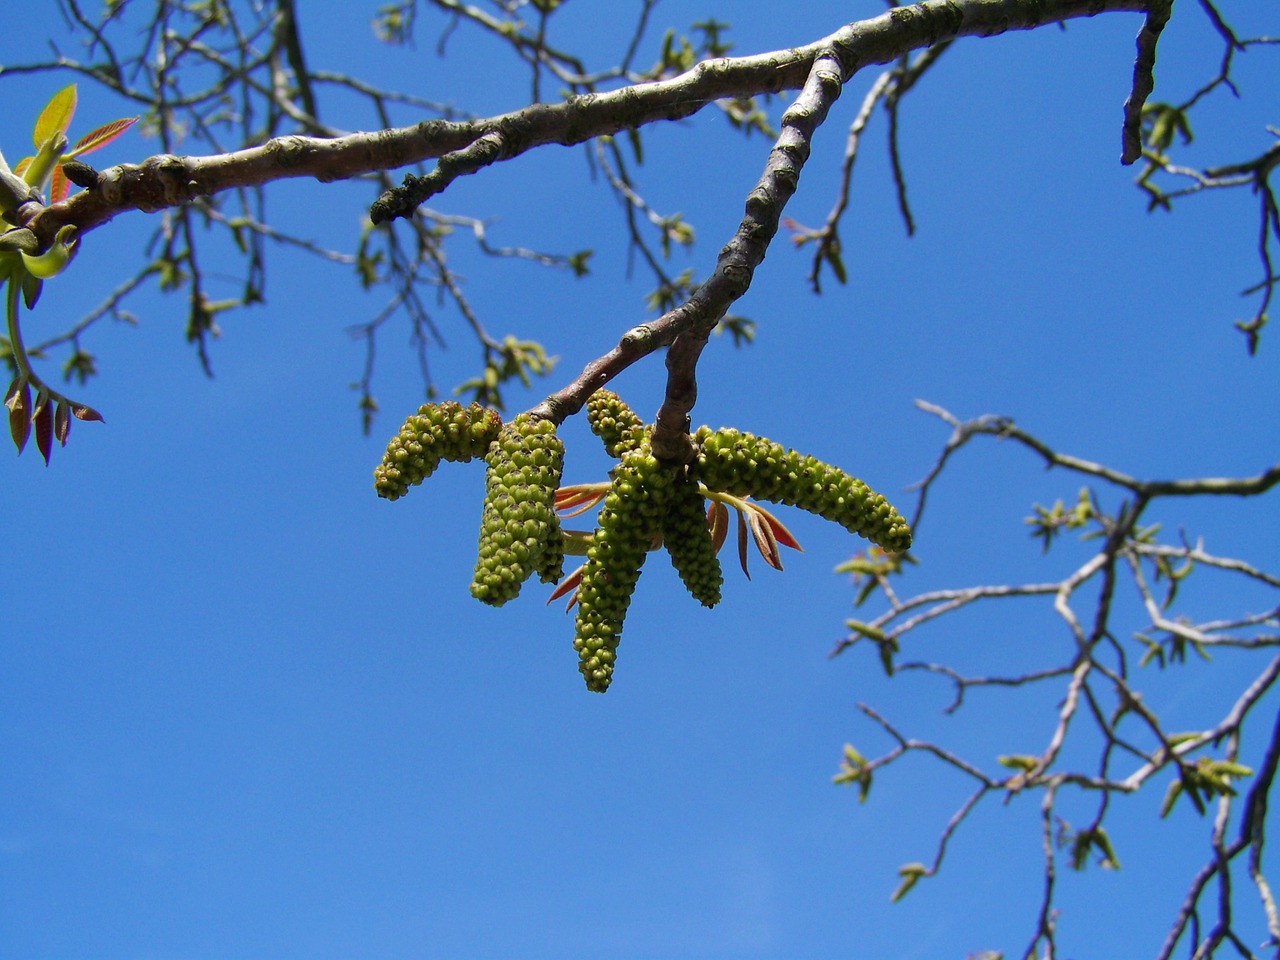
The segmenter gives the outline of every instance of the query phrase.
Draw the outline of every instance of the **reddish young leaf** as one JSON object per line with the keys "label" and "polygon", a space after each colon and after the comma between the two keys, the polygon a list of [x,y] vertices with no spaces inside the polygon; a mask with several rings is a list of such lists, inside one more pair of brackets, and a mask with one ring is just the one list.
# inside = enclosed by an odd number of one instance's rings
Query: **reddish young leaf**
{"label": "reddish young leaf", "polygon": [[768,525],[778,544],[802,552],[804,550],[786,527],[767,510],[757,505],[755,509]]}
{"label": "reddish young leaf", "polygon": [[783,570],[778,549],[778,545],[770,526],[757,510],[753,509],[748,512],[748,523],[757,548],[763,558],[768,565],[778,570]]}
{"label": "reddish young leaf", "polygon": [[713,543],[714,552],[718,553],[726,541],[729,520],[727,507],[721,501],[711,501],[708,506],[707,520]]}
{"label": "reddish young leaf", "polygon": [[69,152],[67,156],[77,156],[91,152],[104,146],[115,140],[126,130],[141,118],[134,117],[112,121],[93,130],[80,138]]}
{"label": "reddish young leaf", "polygon": [[50,458],[54,428],[54,411],[46,396],[43,403],[39,403],[38,407],[32,419],[37,447],[47,466]]}
{"label": "reddish young leaf", "polygon": [[585,566],[585,563],[564,578],[548,598],[547,605],[573,590],[573,594],[566,609],[566,613],[577,602],[578,596],[577,588],[580,584]]}
{"label": "reddish young leaf", "polygon": [[748,580],[750,580],[750,576],[747,563],[748,555],[748,540],[746,523],[742,510],[737,510],[737,537],[739,558],[741,567]]}
{"label": "reddish young leaf", "polygon": [[104,422],[104,417],[94,409],[83,404],[73,402],[71,406],[72,414],[78,419],[85,421],[93,421]]}
{"label": "reddish young leaf", "polygon": [[60,133],[64,134],[68,128],[75,111],[77,99],[76,84],[71,84],[54,94],[37,119],[33,133],[34,145],[39,149],[46,141]]}
{"label": "reddish young leaf", "polygon": [[49,194],[49,203],[58,203],[67,198],[70,185],[60,163],[54,167],[51,179]]}
{"label": "reddish young leaf", "polygon": [[56,404],[54,420],[54,435],[58,440],[61,446],[65,446],[69,432],[70,418],[70,413],[66,400],[61,400]]}
{"label": "reddish young leaf", "polygon": [[607,493],[608,484],[582,484],[580,485],[568,485],[558,488],[555,494],[555,506],[557,510],[577,505],[585,501],[596,502]]}
{"label": "reddish young leaf", "polygon": [[568,487],[558,490],[555,496],[555,510],[562,513],[562,519],[568,519],[581,515],[596,506],[607,494],[607,490],[584,490],[573,487]]}

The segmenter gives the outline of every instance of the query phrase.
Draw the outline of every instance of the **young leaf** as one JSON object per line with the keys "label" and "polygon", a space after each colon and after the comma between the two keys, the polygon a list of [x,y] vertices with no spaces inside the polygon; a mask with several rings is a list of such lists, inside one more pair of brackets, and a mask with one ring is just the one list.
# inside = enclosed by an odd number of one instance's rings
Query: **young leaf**
{"label": "young leaf", "polygon": [[1086,830],[1075,835],[1071,845],[1070,863],[1073,870],[1083,871],[1088,862],[1088,854],[1092,844],[1092,834]]}
{"label": "young leaf", "polygon": [[723,546],[727,537],[728,523],[728,510],[724,503],[717,501],[711,501],[708,506],[708,524],[712,539],[714,552],[718,553]]}
{"label": "young leaf", "polygon": [[70,413],[66,400],[61,400],[56,404],[54,419],[54,435],[58,440],[61,446],[65,447],[69,431]]}
{"label": "young leaf", "polygon": [[5,404],[9,411],[9,419],[11,436],[20,455],[29,437],[31,428],[30,409],[31,398],[29,385],[25,378],[19,377],[10,385]]}
{"label": "young leaf", "polygon": [[562,580],[548,598],[547,605],[572,591],[572,595],[566,608],[566,612],[572,608],[578,599],[578,589],[586,565],[584,563]]}
{"label": "young leaf", "polygon": [[839,249],[838,244],[829,244],[824,251],[824,257],[830,266],[838,282],[842,285],[846,285],[848,280],[847,271],[842,259]]}
{"label": "young leaf", "polygon": [[75,84],[71,84],[54,94],[37,119],[33,133],[33,143],[38,148],[42,147],[49,139],[65,132],[69,126],[76,107],[77,93]]}
{"label": "young leaf", "polygon": [[642,141],[638,130],[633,128],[628,130],[628,138],[637,164],[642,166],[644,161]]}
{"label": "young leaf", "polygon": [[883,644],[887,642],[888,638],[882,629],[855,619],[846,620],[846,627],[858,634],[867,638],[879,644]]}
{"label": "young leaf", "polygon": [[37,401],[37,409],[32,419],[37,447],[47,466],[50,458],[54,428],[54,408],[49,404],[47,394],[42,390],[40,397]]}
{"label": "young leaf", "polygon": [[1028,772],[1036,768],[1039,762],[1039,758],[1034,756],[1026,755],[1002,755],[997,758],[997,762],[1006,767],[1015,770],[1023,772]]}
{"label": "young leaf", "polygon": [[1109,836],[1103,828],[1099,826],[1092,832],[1093,844],[1103,856],[1102,865],[1109,869],[1120,869],[1120,864]]}
{"label": "young leaf", "polygon": [[891,897],[891,901],[896,903],[909,892],[921,877],[928,875],[928,868],[919,863],[910,863],[899,868],[898,873],[903,878],[900,884]]}
{"label": "young leaf", "polygon": [[750,580],[750,576],[747,563],[748,555],[748,544],[746,523],[742,512],[740,509],[737,513],[737,541],[740,564],[745,576]]}
{"label": "young leaf", "polygon": [[133,117],[113,121],[98,127],[81,137],[67,155],[69,157],[79,156],[96,150],[108,144],[116,139],[126,130],[141,118]]}
{"label": "young leaf", "polygon": [[778,549],[778,544],[767,522],[754,509],[748,512],[748,522],[752,536],[759,552],[767,564],[777,570],[783,570]]}
{"label": "young leaf", "polygon": [[66,198],[69,192],[69,184],[61,164],[57,164],[53,170],[49,190],[49,203],[59,203]]}
{"label": "young leaf", "polygon": [[587,556],[594,539],[594,533],[589,531],[582,531],[562,528],[563,546],[565,556]]}
{"label": "young leaf", "polygon": [[72,225],[65,225],[58,230],[53,242],[47,250],[40,254],[33,256],[22,250],[20,254],[26,272],[42,280],[55,276],[67,266],[77,243],[76,236],[76,227]]}
{"label": "young leaf", "polygon": [[25,305],[28,310],[33,309],[39,299],[42,289],[43,281],[31,273],[24,270],[22,278],[22,292]]}
{"label": "young leaf", "polygon": [[555,494],[555,510],[562,513],[565,519],[575,517],[589,510],[603,500],[609,490],[606,484],[597,484],[595,485],[576,485],[559,488]]}
{"label": "young leaf", "polygon": [[100,413],[87,405],[73,402],[71,406],[72,414],[78,419],[85,421],[94,421],[103,422],[104,419]]}
{"label": "young leaf", "polygon": [[762,507],[756,506],[756,511],[768,525],[775,540],[781,545],[802,552],[804,550],[788,529],[769,512]]}

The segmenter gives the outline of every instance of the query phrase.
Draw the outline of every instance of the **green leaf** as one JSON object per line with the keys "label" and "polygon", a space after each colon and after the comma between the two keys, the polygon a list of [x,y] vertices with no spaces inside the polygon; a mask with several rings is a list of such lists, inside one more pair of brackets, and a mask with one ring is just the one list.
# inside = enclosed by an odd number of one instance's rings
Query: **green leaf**
{"label": "green leaf", "polygon": [[[53,242],[47,251],[35,256],[28,255],[25,251],[20,251],[24,267],[29,274],[42,280],[54,277],[66,267],[77,242],[75,225],[65,225],[58,230]],[[33,305],[29,301],[28,309]]]}
{"label": "green leaf", "polygon": [[865,802],[869,793],[872,777],[872,771],[864,757],[850,744],[845,743],[840,771],[833,779],[833,784],[840,785],[849,785],[857,782],[859,788],[858,799],[859,803]]}
{"label": "green leaf", "polygon": [[998,763],[1007,768],[1024,772],[1032,771],[1039,763],[1039,758],[1028,755],[1002,755],[997,758]]}
{"label": "green leaf", "polygon": [[854,619],[846,620],[846,625],[849,629],[878,643],[885,643],[887,638],[884,631],[879,628]]}
{"label": "green leaf", "polygon": [[22,278],[22,291],[24,303],[28,310],[34,309],[42,291],[43,281],[32,273],[24,271]]}
{"label": "green leaf", "polygon": [[1092,833],[1093,844],[1103,856],[1102,866],[1112,869],[1120,870],[1120,864],[1108,835],[1100,825]]}
{"label": "green leaf", "polygon": [[54,94],[37,118],[33,133],[34,146],[38,149],[51,139],[60,134],[64,134],[68,128],[75,111],[77,100],[76,84],[71,84]]}
{"label": "green leaf", "polygon": [[1080,831],[1072,840],[1071,863],[1072,868],[1080,872],[1087,866],[1089,851],[1096,848],[1101,855],[1101,866],[1110,869],[1119,869],[1120,865],[1106,831],[1100,825],[1092,829]]}
{"label": "green leaf", "polygon": [[65,380],[69,382],[74,378],[81,385],[85,384],[90,377],[97,375],[95,356],[76,348],[72,353],[64,365],[62,373]]}
{"label": "green leaf", "polygon": [[824,257],[830,266],[838,282],[842,285],[847,285],[847,272],[837,245],[833,244],[828,244],[824,252]]}
{"label": "green leaf", "polygon": [[919,863],[910,863],[899,868],[898,873],[903,879],[891,896],[891,902],[898,902],[912,889],[921,877],[928,875],[928,868]]}
{"label": "green leaf", "polygon": [[641,136],[638,130],[632,128],[627,131],[628,138],[637,164],[643,166],[643,148]]}

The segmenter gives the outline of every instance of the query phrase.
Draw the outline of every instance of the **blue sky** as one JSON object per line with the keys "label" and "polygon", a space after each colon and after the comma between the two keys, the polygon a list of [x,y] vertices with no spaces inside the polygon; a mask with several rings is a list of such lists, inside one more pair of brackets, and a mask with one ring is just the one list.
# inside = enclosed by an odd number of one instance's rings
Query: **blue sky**
{"label": "blue sky", "polygon": [[[379,308],[346,271],[273,249],[265,306],[223,317],[207,380],[182,338],[183,304],[149,291],[131,303],[139,325],[104,324],[90,336],[102,374],[76,395],[105,413],[106,425],[78,423],[47,469],[34,453],[0,458],[8,508],[0,710],[0,958],[961,957],[984,948],[1020,952],[1030,936],[1041,883],[1035,797],[985,806],[952,843],[944,871],[891,907],[898,865],[926,859],[968,785],[920,760],[881,773],[866,805],[830,783],[846,740],[873,756],[891,745],[855,708],[868,701],[910,734],[937,738],[996,772],[996,754],[1040,751],[1053,726],[1056,694],[973,697],[972,708],[947,718],[948,688],[918,674],[886,679],[870,649],[826,658],[852,612],[853,587],[831,569],[862,546],[838,528],[794,511],[777,511],[805,547],[777,574],[756,561],[749,584],[726,558],[725,601],[711,612],[689,599],[663,557],[651,557],[628,616],[615,683],[604,698],[582,690],[568,618],[537,584],[499,611],[468,597],[483,483],[480,465],[448,467],[395,505],[375,498],[370,478],[387,439],[422,398],[403,332],[385,338],[375,389],[384,414],[363,438],[350,389],[364,356],[344,331]],[[1058,449],[1147,477],[1254,474],[1272,462],[1280,420],[1274,343],[1250,359],[1231,323],[1253,310],[1237,293],[1257,280],[1255,199],[1246,192],[1195,199],[1154,217],[1116,159],[1138,18],[1111,15],[1057,29],[959,44],[902,107],[902,149],[919,234],[907,240],[895,211],[879,115],[867,136],[843,237],[851,283],[815,298],[804,283],[809,260],[779,237],[739,309],[760,325],[751,349],[714,340],[703,359],[695,421],[745,428],[846,467],[906,509],[948,432],[912,405],[923,397],[965,417],[1004,413]],[[435,209],[490,218],[493,243],[596,250],[590,279],[482,259],[458,242],[452,255],[490,329],[542,340],[561,360],[543,390],[556,388],[643,316],[644,281],[627,282],[620,210],[577,152],[554,147],[457,183]],[[1075,498],[1078,478],[1046,471],[1027,451],[987,441],[963,453],[933,494],[904,594],[945,586],[1058,579],[1088,554],[1068,541],[1043,558],[1022,522],[1034,503]],[[1157,820],[1164,780],[1116,810],[1121,872],[1063,876],[1064,955],[1152,954],[1205,848],[1188,810]],[[442,61],[428,16],[417,49],[390,53],[371,39],[364,5],[300,4],[312,65],[347,70],[476,110],[512,110],[527,96],[487,45],[459,30]],[[642,187],[658,210],[684,212],[700,242],[674,265],[708,273],[768,150],[711,115],[647,131]],[[914,635],[904,655],[995,672],[1061,663],[1070,640],[1045,601],[969,612]],[[132,213],[87,236],[71,270],[47,286],[28,339],[90,308],[139,264],[150,218]],[[1240,58],[1241,101],[1220,95],[1203,114],[1193,157],[1216,163],[1260,154],[1280,106],[1265,50]],[[1151,514],[1219,552],[1275,570],[1276,500],[1162,505]],[[809,41],[883,5],[811,3],[776,17],[777,4],[727,3],[716,9],[741,54]],[[1150,680],[1151,698],[1180,730],[1216,722],[1260,659],[1225,656]],[[297,182],[271,189],[270,209],[295,230],[349,248],[370,197],[363,187]],[[830,206],[846,129],[873,75],[852,81],[819,136],[788,216],[816,226]],[[1156,98],[1181,99],[1215,69],[1218,53],[1197,9],[1180,6],[1162,48]],[[1,77],[5,155],[23,156],[33,115],[66,76]],[[1276,598],[1219,581],[1188,585],[1190,612],[1227,615],[1274,608]],[[565,425],[568,483],[602,479],[608,463],[580,421]],[[563,43],[598,42],[615,57],[626,27],[568,5]],[[432,355],[444,385],[470,376],[475,355],[456,316],[440,313],[452,350]],[[645,416],[660,402],[662,366],[654,357],[613,384]],[[83,83],[77,129],[130,112]],[[667,0],[654,16],[681,29],[715,8]],[[132,133],[100,154],[104,163],[144,158],[155,146]],[[28,37],[61,31],[52,3],[29,16]],[[330,122],[353,129],[371,123],[335,102]],[[0,63],[29,57],[13,34],[0,44]],[[1129,594],[1118,629],[1144,626]]]}

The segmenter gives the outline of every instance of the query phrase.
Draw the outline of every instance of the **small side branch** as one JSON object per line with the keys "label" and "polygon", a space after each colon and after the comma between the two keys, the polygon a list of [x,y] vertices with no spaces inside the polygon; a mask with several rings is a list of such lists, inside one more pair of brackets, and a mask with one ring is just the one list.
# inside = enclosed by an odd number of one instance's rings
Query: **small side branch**
{"label": "small side branch", "polygon": [[1142,156],[1141,122],[1143,106],[1154,89],[1154,68],[1158,40],[1171,14],[1172,0],[1152,0],[1147,16],[1137,38],[1137,48],[1131,92],[1124,105],[1124,117],[1122,129],[1122,148],[1121,163],[1131,165]]}
{"label": "small side branch", "polygon": [[667,383],[664,401],[657,415],[652,449],[662,459],[685,460],[689,415],[696,401],[696,365],[711,330],[732,304],[745,293],[778,228],[782,210],[796,190],[803,165],[809,157],[812,137],[841,93],[844,77],[839,61],[832,52],[818,57],[799,96],[782,116],[780,135],[767,160],[762,178],[747,197],[745,213],[736,233],[721,252],[713,276],[690,298],[701,302],[700,315],[673,341],[667,355]]}

